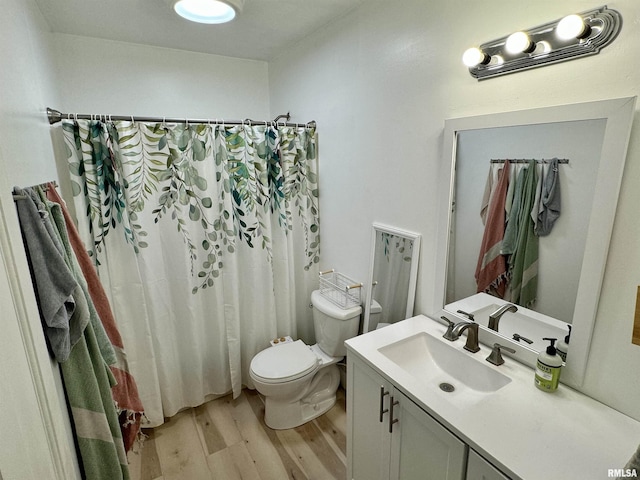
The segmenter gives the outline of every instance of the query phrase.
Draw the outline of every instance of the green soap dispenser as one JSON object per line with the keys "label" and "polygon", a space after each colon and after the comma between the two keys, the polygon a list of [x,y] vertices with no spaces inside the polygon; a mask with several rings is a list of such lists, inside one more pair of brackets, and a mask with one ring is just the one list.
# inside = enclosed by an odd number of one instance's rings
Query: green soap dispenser
{"label": "green soap dispenser", "polygon": [[555,346],[556,338],[544,338],[542,339],[550,341],[550,346],[546,347],[546,352],[541,352],[538,356],[535,373],[535,383],[536,387],[546,392],[554,392],[558,386],[561,369],[563,362],[561,358],[557,353]]}
{"label": "green soap dispenser", "polygon": [[558,341],[556,348],[558,354],[565,363],[566,361],[569,345],[572,326],[568,324],[569,333],[565,336],[563,340]]}

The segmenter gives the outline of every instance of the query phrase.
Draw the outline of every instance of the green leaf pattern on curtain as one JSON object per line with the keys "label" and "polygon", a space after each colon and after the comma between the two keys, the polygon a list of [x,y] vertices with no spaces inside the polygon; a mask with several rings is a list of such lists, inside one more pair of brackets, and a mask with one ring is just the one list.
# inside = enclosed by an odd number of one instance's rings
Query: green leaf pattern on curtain
{"label": "green leaf pattern on curtain", "polygon": [[302,223],[305,241],[306,269],[319,261],[320,245],[317,162],[315,129],[261,125],[226,126],[203,124],[171,124],[122,121],[113,122],[65,120],[62,125],[74,196],[84,195],[93,243],[90,253],[99,266],[104,237],[120,226],[125,240],[137,253],[152,241],[143,225],[141,212],[150,212],[154,222],[172,221],[182,236],[191,260],[192,275],[198,279],[192,292],[212,286],[224,267],[224,256],[235,253],[239,242],[251,248],[262,248],[272,260],[272,223],[268,217],[276,214],[278,227],[286,234],[290,233],[295,216]]}

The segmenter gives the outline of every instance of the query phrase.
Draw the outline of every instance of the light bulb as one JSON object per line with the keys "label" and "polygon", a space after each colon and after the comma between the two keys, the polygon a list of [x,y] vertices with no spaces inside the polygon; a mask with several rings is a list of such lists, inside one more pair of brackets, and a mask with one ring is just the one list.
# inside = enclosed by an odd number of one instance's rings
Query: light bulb
{"label": "light bulb", "polygon": [[507,51],[512,54],[527,53],[532,52],[535,48],[535,43],[532,42],[529,37],[525,32],[520,31],[512,34],[507,38],[505,46]]}
{"label": "light bulb", "polygon": [[213,24],[225,23],[231,21],[236,16],[236,12],[234,8],[225,2],[216,0],[179,0],[174,5],[174,9],[177,14],[188,20],[200,23]]}
{"label": "light bulb", "polygon": [[475,67],[480,64],[484,65],[490,62],[490,57],[477,47],[473,47],[466,50],[463,55],[462,60],[465,65],[470,68]]}
{"label": "light bulb", "polygon": [[568,40],[576,38],[580,39],[588,35],[591,29],[584,21],[581,16],[574,14],[565,17],[559,22],[556,28],[556,33],[559,38],[563,40]]}

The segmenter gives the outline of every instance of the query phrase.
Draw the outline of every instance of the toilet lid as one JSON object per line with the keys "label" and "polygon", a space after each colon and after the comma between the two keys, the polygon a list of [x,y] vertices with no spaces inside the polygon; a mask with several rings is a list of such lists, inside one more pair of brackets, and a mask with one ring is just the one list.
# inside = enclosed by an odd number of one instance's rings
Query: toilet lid
{"label": "toilet lid", "polygon": [[299,340],[292,342],[270,347],[258,353],[251,361],[251,370],[253,374],[268,383],[276,383],[294,380],[303,376],[315,370],[318,365],[318,359],[304,342]]}

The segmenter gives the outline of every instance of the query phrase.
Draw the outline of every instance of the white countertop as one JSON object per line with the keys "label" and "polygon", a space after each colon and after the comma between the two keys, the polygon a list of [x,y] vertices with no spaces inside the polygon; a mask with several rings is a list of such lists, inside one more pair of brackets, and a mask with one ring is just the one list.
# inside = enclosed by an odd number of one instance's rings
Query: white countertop
{"label": "white countertop", "polygon": [[[505,364],[497,367],[484,361],[492,349],[481,344],[481,351],[474,354],[464,351],[465,336],[452,343],[441,338],[447,328],[433,319],[420,315],[387,327],[351,339],[346,342],[349,356],[360,357],[471,447],[510,477],[524,480],[575,479],[608,479],[608,469],[622,469],[640,444],[640,422],[570,388],[561,384],[555,393],[542,392],[534,386],[534,370],[505,356]],[[433,385],[422,382],[379,352],[379,348],[420,332],[427,332],[498,371],[510,377],[512,382],[495,392],[471,397],[455,397],[457,392],[445,393]]]}

